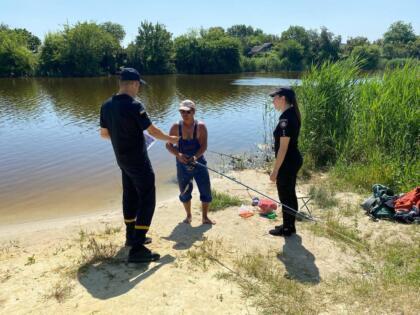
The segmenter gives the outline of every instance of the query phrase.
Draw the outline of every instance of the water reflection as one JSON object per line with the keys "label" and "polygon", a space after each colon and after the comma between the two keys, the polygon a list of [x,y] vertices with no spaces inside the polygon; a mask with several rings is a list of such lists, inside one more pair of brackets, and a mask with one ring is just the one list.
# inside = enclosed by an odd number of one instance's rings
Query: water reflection
{"label": "water reflection", "polygon": [[44,96],[37,81],[32,79],[10,79],[0,78],[0,123],[4,124],[8,122],[27,120],[39,116],[42,109],[40,108],[43,103],[43,98]]}
{"label": "water reflection", "polygon": [[[121,183],[110,143],[98,137],[99,110],[102,103],[118,90],[118,78],[113,77],[97,78],[70,78],[0,79],[0,210],[1,224],[36,218],[55,217],[65,213],[84,213],[100,209],[120,207]],[[270,102],[268,94],[274,87],[254,82],[272,82],[284,78],[258,74],[235,74],[231,75],[169,75],[144,77],[149,85],[142,90],[139,97],[145,104],[151,119],[166,132],[174,121],[179,120],[178,105],[181,100],[187,98],[195,100],[198,104],[196,118],[206,122],[209,133],[209,149],[220,152],[235,153],[251,150],[263,140],[265,132],[263,118],[264,106]],[[166,152],[163,143],[158,143],[149,152],[156,174],[159,196],[171,196],[168,191],[176,192],[176,187],[171,180],[175,175],[174,158]],[[214,163],[209,156],[209,163]]]}
{"label": "water reflection", "polygon": [[116,77],[103,77],[99,78],[77,78],[39,79],[38,81],[42,88],[48,96],[51,102],[52,110],[63,119],[67,118],[73,121],[92,123],[96,126],[98,125],[98,115],[100,104],[111,95],[117,91],[118,83]]}

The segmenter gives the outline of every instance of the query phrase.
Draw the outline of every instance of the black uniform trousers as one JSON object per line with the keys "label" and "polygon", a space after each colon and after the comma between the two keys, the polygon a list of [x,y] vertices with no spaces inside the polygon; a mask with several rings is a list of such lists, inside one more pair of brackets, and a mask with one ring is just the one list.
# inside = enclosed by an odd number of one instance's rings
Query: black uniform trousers
{"label": "black uniform trousers", "polygon": [[295,216],[294,212],[299,210],[295,187],[296,185],[297,174],[303,163],[303,160],[300,154],[291,159],[285,160],[279,170],[276,182],[279,198],[282,204],[283,226],[287,228],[295,227]]}
{"label": "black uniform trousers", "polygon": [[124,218],[127,228],[127,238],[129,238],[136,243],[142,244],[149,229],[155,209],[156,201],[155,176],[151,165],[139,167],[127,167],[120,165],[122,175],[123,197],[123,212]]}

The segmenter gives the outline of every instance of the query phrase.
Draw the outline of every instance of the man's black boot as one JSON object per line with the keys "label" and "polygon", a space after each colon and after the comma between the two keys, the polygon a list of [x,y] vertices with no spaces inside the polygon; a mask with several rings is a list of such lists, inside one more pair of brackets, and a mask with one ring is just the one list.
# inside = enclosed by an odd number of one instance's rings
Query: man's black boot
{"label": "man's black boot", "polygon": [[143,245],[136,245],[130,249],[128,257],[128,262],[133,263],[145,263],[159,260],[161,256],[157,253],[151,251]]}
{"label": "man's black boot", "polygon": [[287,237],[293,235],[291,234],[296,232],[294,231],[293,233],[292,228],[286,227],[285,228],[282,224],[281,226],[277,227],[276,228],[269,231],[269,234],[276,236],[283,236]]}

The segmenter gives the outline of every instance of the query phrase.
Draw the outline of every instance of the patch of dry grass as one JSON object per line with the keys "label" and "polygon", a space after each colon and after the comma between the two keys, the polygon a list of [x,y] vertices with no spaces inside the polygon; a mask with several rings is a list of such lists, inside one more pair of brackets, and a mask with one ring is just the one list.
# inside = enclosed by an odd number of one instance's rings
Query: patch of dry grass
{"label": "patch of dry grass", "polygon": [[214,263],[221,257],[222,251],[222,240],[218,239],[214,241],[208,239],[204,237],[202,242],[198,245],[196,245],[191,249],[187,251],[184,257],[188,259],[193,265],[198,267],[206,271],[208,270],[210,265]]}
{"label": "patch of dry grass", "polygon": [[101,262],[108,261],[112,260],[115,256],[117,252],[118,247],[111,242],[98,242],[95,237],[88,237],[86,244],[82,243],[80,244],[82,264],[87,265],[92,265]]}
{"label": "patch of dry grass", "polygon": [[72,292],[73,286],[67,279],[61,279],[51,288],[50,292],[45,295],[45,299],[49,299],[54,298],[57,302],[62,303],[70,297]]}

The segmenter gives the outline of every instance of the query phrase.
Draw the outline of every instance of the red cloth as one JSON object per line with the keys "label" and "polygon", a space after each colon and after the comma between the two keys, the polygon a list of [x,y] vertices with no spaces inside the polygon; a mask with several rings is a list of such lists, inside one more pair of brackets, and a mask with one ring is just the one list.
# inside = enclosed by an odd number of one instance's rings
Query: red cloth
{"label": "red cloth", "polygon": [[394,204],[395,211],[403,211],[407,212],[411,210],[413,206],[415,206],[420,209],[420,187],[416,187],[416,188],[405,194],[396,200]]}
{"label": "red cloth", "polygon": [[271,213],[272,211],[277,209],[277,204],[274,202],[268,199],[260,199],[258,205],[261,210],[260,212],[263,213]]}

